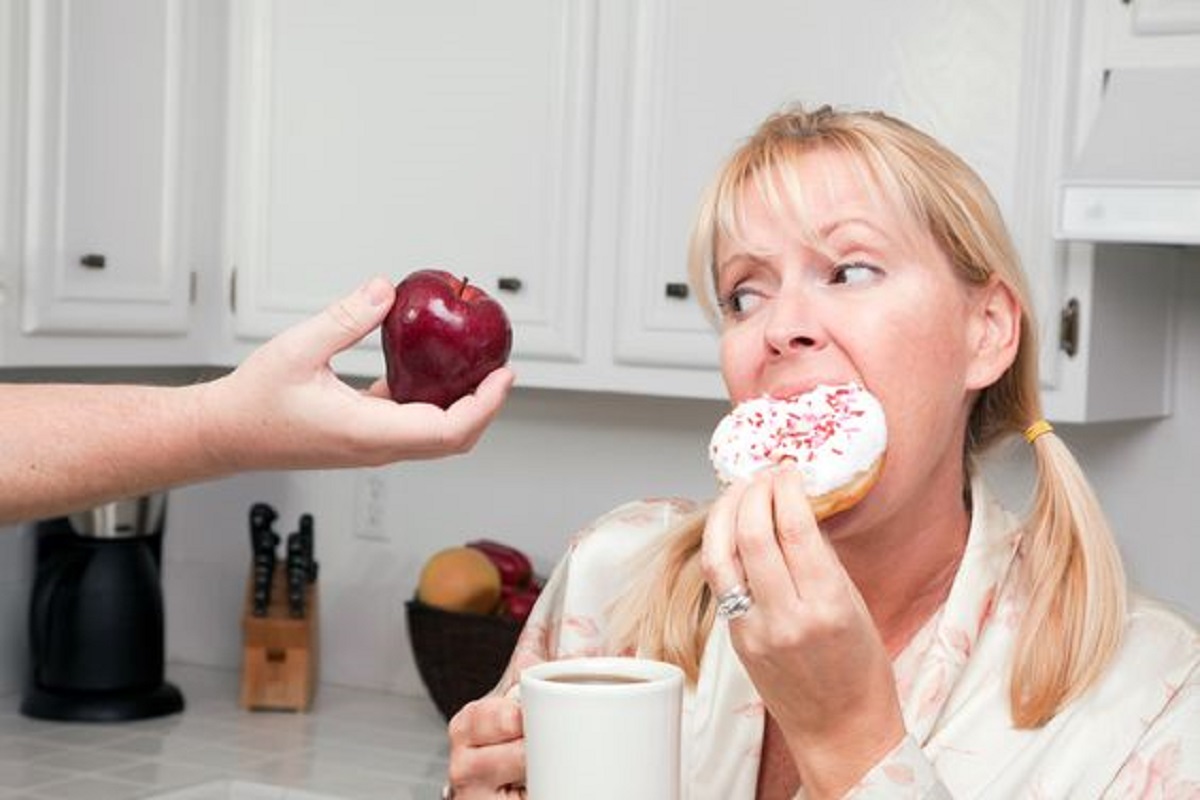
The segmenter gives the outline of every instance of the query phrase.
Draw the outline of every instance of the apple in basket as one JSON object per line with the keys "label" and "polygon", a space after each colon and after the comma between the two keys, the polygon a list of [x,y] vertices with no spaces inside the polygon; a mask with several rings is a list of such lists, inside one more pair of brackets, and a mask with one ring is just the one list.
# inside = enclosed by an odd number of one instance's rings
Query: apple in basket
{"label": "apple in basket", "polygon": [[520,622],[526,620],[541,591],[541,583],[533,571],[532,563],[526,554],[516,548],[491,539],[477,539],[467,544],[443,549],[429,558],[422,569],[418,584],[417,599],[428,605],[458,613],[496,614]]}
{"label": "apple in basket", "polygon": [[541,587],[535,584],[524,587],[501,586],[501,614],[518,622],[524,623],[529,616],[539,596]]}
{"label": "apple in basket", "polygon": [[528,617],[540,593],[541,585],[534,573],[531,561],[525,553],[516,548],[498,541],[484,538],[468,542],[467,546],[477,549],[487,556],[499,570],[502,581],[499,614],[523,623]]}

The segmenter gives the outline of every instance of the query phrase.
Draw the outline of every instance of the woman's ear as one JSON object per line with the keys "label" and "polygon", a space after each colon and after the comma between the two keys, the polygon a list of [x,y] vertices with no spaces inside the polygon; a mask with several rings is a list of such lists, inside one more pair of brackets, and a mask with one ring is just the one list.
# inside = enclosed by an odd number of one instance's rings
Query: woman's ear
{"label": "woman's ear", "polygon": [[1014,362],[1019,347],[1022,315],[1021,307],[1011,288],[1004,282],[993,276],[988,283],[978,289],[967,330],[968,339],[967,344],[972,357],[966,375],[967,389],[982,389],[994,383]]}

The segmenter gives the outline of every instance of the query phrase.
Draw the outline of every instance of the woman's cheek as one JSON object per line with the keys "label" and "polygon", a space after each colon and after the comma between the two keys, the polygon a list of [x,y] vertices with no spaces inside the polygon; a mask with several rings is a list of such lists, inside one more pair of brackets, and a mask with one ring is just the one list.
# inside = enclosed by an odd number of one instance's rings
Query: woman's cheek
{"label": "woman's cheek", "polygon": [[733,401],[737,402],[757,395],[758,391],[754,384],[754,377],[758,371],[758,366],[755,362],[753,351],[746,346],[745,337],[737,334],[741,332],[727,331],[722,334],[720,345],[720,365],[727,393]]}

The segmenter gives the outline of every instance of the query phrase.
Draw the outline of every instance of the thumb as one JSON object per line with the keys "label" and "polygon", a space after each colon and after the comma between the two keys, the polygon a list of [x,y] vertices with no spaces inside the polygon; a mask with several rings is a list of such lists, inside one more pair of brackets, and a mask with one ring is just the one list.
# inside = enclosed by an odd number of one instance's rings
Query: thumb
{"label": "thumb", "polygon": [[375,277],[350,294],[328,306],[317,315],[297,325],[287,334],[295,347],[301,351],[326,359],[355,345],[380,324],[394,301],[394,289],[390,282],[381,277]]}

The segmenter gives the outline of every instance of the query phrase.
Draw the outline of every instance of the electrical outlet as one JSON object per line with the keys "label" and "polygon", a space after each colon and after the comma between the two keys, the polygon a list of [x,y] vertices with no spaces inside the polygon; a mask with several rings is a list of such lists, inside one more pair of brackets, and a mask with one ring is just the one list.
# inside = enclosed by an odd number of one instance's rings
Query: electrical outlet
{"label": "electrical outlet", "polygon": [[387,482],[385,474],[380,470],[365,470],[360,470],[356,480],[355,503],[355,535],[362,539],[385,542],[390,540],[389,530],[386,524]]}

